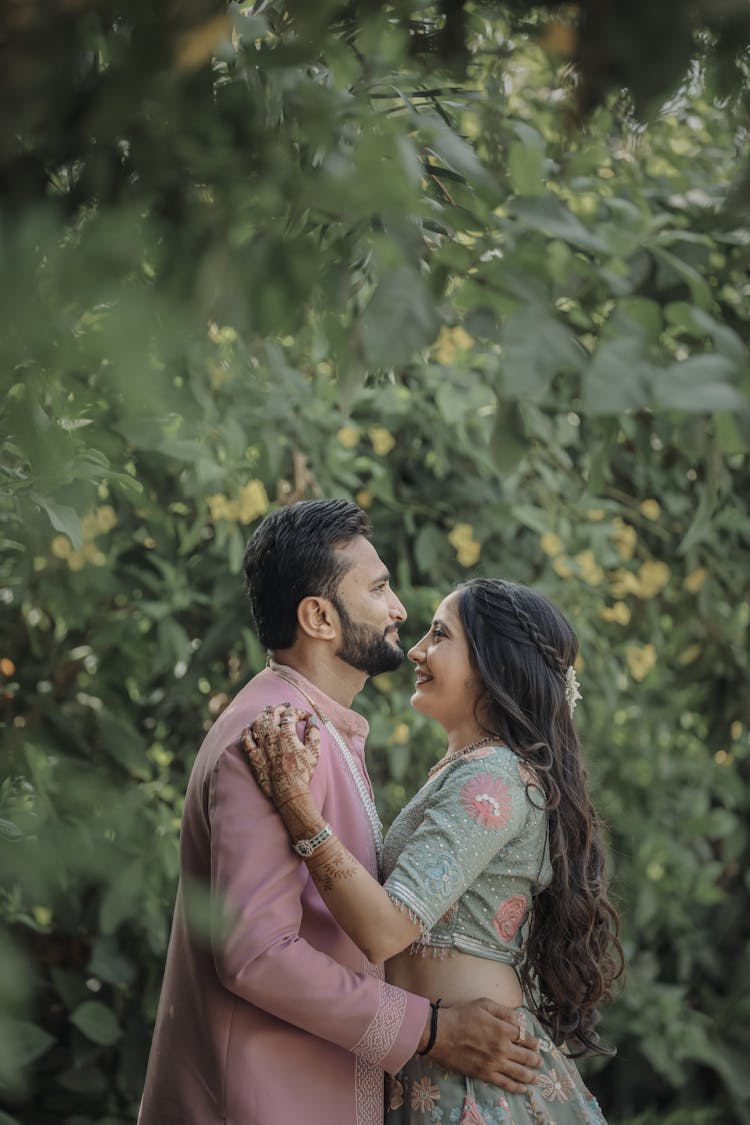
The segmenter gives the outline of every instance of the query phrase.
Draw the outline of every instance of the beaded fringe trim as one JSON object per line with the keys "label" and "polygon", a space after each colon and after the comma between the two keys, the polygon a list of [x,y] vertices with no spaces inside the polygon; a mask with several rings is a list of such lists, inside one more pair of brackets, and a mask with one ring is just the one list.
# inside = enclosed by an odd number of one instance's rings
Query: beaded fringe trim
{"label": "beaded fringe trim", "polygon": [[456,952],[454,948],[449,946],[436,946],[420,941],[415,941],[407,948],[410,955],[420,957],[424,959],[445,959],[453,956]]}
{"label": "beaded fringe trim", "polygon": [[420,929],[421,938],[412,944],[419,946],[421,943],[421,939],[425,939],[429,938],[430,931],[422,919],[416,913],[413,909],[396,897],[392,895],[387,891],[391,902],[403,913],[408,917],[410,921]]}

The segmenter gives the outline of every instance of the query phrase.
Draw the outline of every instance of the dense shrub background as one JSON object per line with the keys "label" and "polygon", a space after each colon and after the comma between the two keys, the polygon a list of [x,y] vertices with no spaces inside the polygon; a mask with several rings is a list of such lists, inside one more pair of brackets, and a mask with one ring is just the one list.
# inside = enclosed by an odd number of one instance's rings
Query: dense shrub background
{"label": "dense shrub background", "polygon": [[[609,825],[613,874],[629,965],[626,987],[602,1024],[619,1055],[586,1071],[614,1125],[730,1125],[749,1122],[750,968],[748,622],[750,618],[749,322],[745,80],[749,26],[744,5],[458,5],[282,4],[164,6],[62,1],[42,6],[7,2],[0,83],[2,464],[2,678],[0,1123],[111,1125],[135,1121],[175,890],[180,803],[203,731],[264,657],[248,622],[239,574],[245,539],[268,508],[301,496],[350,495],[370,510],[378,544],[411,615],[404,637],[418,636],[440,594],[466,574],[499,574],[540,586],[575,620],[582,641],[580,726],[598,802]],[[387,822],[440,752],[439,732],[410,710],[407,669],[369,683],[359,703],[371,722],[370,764]]]}

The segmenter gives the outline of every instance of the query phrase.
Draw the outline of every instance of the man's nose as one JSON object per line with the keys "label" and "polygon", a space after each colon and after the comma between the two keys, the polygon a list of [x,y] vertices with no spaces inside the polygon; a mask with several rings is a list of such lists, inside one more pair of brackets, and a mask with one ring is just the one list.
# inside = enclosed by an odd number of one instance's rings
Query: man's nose
{"label": "man's nose", "polygon": [[390,610],[391,616],[400,621],[404,621],[407,617],[407,613],[405,608],[396,595],[392,593],[392,602]]}

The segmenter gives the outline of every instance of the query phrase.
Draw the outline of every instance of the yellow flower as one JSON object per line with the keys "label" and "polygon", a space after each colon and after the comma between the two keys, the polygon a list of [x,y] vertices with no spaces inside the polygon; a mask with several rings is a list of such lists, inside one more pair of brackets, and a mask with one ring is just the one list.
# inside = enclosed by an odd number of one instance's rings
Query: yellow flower
{"label": "yellow flower", "polygon": [[215,494],[207,497],[207,503],[209,508],[212,522],[215,522],[221,519],[230,519],[233,514],[228,498],[222,494]]}
{"label": "yellow flower", "polygon": [[395,445],[395,440],[391,433],[383,427],[374,427],[369,430],[369,436],[375,452],[379,456],[385,456],[392,450]]}
{"label": "yellow flower", "polygon": [[652,521],[656,521],[659,517],[661,513],[661,508],[658,502],[654,499],[645,499],[640,505],[640,511],[646,518]]}
{"label": "yellow flower", "polygon": [[15,671],[15,665],[11,659],[4,656],[0,661],[0,672],[4,676],[9,677],[13,675]]}
{"label": "yellow flower", "polygon": [[548,556],[553,557],[563,553],[564,545],[560,537],[555,532],[547,532],[540,537],[540,545],[543,552]]}
{"label": "yellow flower", "polygon": [[693,594],[698,593],[708,575],[707,569],[703,567],[699,567],[686,576],[683,582],[683,587]]}
{"label": "yellow flower", "polygon": [[592,522],[600,522],[604,520],[606,514],[603,509],[589,509],[586,513],[587,519]]}
{"label": "yellow flower", "polygon": [[462,547],[457,550],[457,561],[464,567],[468,568],[474,566],[477,562],[481,554],[481,544],[475,541]]}
{"label": "yellow flower", "polygon": [[347,449],[354,449],[357,445],[359,441],[359,430],[352,426],[344,426],[338,430],[337,436],[339,443]]}
{"label": "yellow flower", "polygon": [[266,513],[269,506],[268,498],[264,485],[260,480],[255,479],[250,481],[240,489],[237,504],[237,511],[240,522],[244,524],[250,523],[257,517]]}
{"label": "yellow flower", "polygon": [[632,678],[639,682],[645,678],[654,666],[656,662],[656,650],[653,644],[648,644],[644,646],[629,646],[626,650],[626,658]]}
{"label": "yellow flower", "polygon": [[473,345],[474,339],[460,326],[450,328],[443,326],[440,331],[435,347],[435,355],[438,361],[445,366],[449,366],[453,363],[458,352],[467,350]]}
{"label": "yellow flower", "polygon": [[89,512],[84,515],[81,520],[82,537],[84,542],[91,542],[96,536],[98,532],[98,524],[95,512]]}
{"label": "yellow flower", "polygon": [[398,745],[407,743],[409,739],[409,728],[407,724],[402,722],[395,727],[393,732],[388,740],[388,743],[394,745]]}
{"label": "yellow flower", "polygon": [[236,329],[231,326],[225,326],[219,327],[214,321],[209,322],[208,334],[211,341],[216,344],[229,343],[235,343],[238,337]]}
{"label": "yellow flower", "polygon": [[49,925],[52,920],[53,914],[52,910],[48,907],[36,905],[31,910],[36,921],[40,926],[45,927]]}
{"label": "yellow flower", "polygon": [[580,568],[583,579],[589,586],[598,586],[603,580],[605,576],[603,569],[597,564],[592,550],[588,549],[575,556],[575,560]]}
{"label": "yellow flower", "polygon": [[364,509],[369,509],[374,501],[374,493],[364,489],[357,492],[355,496],[355,500],[360,507]]}
{"label": "yellow flower", "polygon": [[612,594],[617,598],[621,598],[631,593],[638,593],[640,589],[640,584],[637,576],[630,571],[623,568],[619,568],[613,572],[610,587]]}
{"label": "yellow flower", "polygon": [[647,599],[653,597],[661,591],[668,583],[671,576],[670,570],[666,563],[654,560],[647,560],[642,565],[639,572],[639,589],[635,592],[640,599]]}
{"label": "yellow flower", "polygon": [[680,664],[684,666],[691,664],[700,656],[701,650],[700,644],[695,643],[690,645],[680,654],[679,659]]}
{"label": "yellow flower", "polygon": [[730,729],[730,734],[733,741],[739,741],[742,736],[744,728],[742,722],[736,720],[732,722]]}
{"label": "yellow flower", "polygon": [[611,607],[605,606],[600,611],[600,617],[607,621],[613,621],[620,625],[625,626],[630,622],[631,616],[631,612],[628,606],[622,601],[616,601]]}
{"label": "yellow flower", "polygon": [[618,553],[621,559],[626,560],[632,558],[634,553],[637,540],[637,533],[633,527],[618,517],[612,521],[613,532],[612,536]]}
{"label": "yellow flower", "polygon": [[473,525],[458,522],[449,534],[448,539],[456,551],[458,562],[465,567],[472,567],[478,560],[481,553],[481,544],[473,538]]}
{"label": "yellow flower", "polygon": [[222,385],[229,379],[230,373],[228,369],[212,361],[207,364],[211,389],[215,391],[219,390]]}
{"label": "yellow flower", "polygon": [[573,570],[568,561],[562,556],[558,556],[553,559],[552,565],[553,569],[561,578],[566,579],[571,577],[573,573]]}
{"label": "yellow flower", "polygon": [[56,557],[60,559],[69,559],[74,550],[71,543],[67,536],[60,534],[54,537],[51,544],[51,553]]}
{"label": "yellow flower", "polygon": [[117,523],[117,517],[112,505],[105,505],[96,509],[95,514],[96,525],[99,533],[104,534],[111,530]]}

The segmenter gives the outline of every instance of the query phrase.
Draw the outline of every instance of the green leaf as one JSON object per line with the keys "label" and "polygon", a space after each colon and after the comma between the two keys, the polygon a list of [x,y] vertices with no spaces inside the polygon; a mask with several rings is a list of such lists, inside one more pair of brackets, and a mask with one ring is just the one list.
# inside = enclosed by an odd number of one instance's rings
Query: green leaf
{"label": "green leaf", "polygon": [[505,473],[513,470],[529,449],[529,442],[525,432],[524,420],[517,402],[511,401],[498,403],[498,405],[490,441],[490,449],[494,463],[500,472]]}
{"label": "green leaf", "polygon": [[583,249],[599,253],[606,253],[606,245],[595,235],[559,200],[550,195],[531,198],[519,198],[512,202],[512,209],[519,221],[531,229],[550,237],[559,239]]}
{"label": "green leaf", "polygon": [[89,963],[88,969],[91,974],[111,984],[128,984],[132,982],[135,976],[135,967],[130,959],[121,953],[116,942],[112,937],[100,939],[95,943]]}
{"label": "green leaf", "polygon": [[79,550],[83,543],[81,523],[77,512],[72,508],[58,503],[46,497],[33,493],[31,498],[45,510],[55,530],[65,535],[69,538],[74,549]]}
{"label": "green leaf", "polygon": [[423,573],[429,573],[436,560],[442,553],[445,547],[445,534],[440,528],[431,523],[427,523],[422,526],[414,542],[414,554],[417,565]]}
{"label": "green leaf", "polygon": [[70,1020],[89,1040],[100,1045],[110,1046],[119,1040],[122,1034],[115,1015],[108,1007],[96,1001],[85,1001],[69,1016]]}
{"label": "green leaf", "polygon": [[580,368],[584,359],[584,354],[572,335],[567,329],[534,306],[523,308],[507,321],[501,333],[502,352],[499,367],[502,377],[502,391],[505,398],[534,398],[543,394],[556,374],[563,370]]}
{"label": "green leaf", "polygon": [[645,359],[644,342],[641,335],[620,337],[613,340],[605,340],[599,347],[583,376],[583,396],[584,410],[591,415],[618,415],[649,406],[651,399],[651,382],[654,376],[653,366]]}
{"label": "green leaf", "polygon": [[23,834],[16,824],[4,818],[0,818],[0,836],[7,840],[17,840],[21,838]]}
{"label": "green leaf", "polygon": [[29,1065],[46,1052],[55,1041],[53,1036],[32,1022],[3,1017],[0,1023],[0,1039],[3,1043],[3,1048],[9,1055],[15,1068],[21,1069]]}
{"label": "green leaf", "polygon": [[98,724],[100,740],[105,754],[116,762],[126,771],[140,775],[146,762],[146,743],[136,729],[125,719],[104,710],[98,715]]}
{"label": "green leaf", "polygon": [[730,455],[744,452],[748,447],[749,442],[741,435],[736,414],[725,411],[715,413],[714,422],[714,427],[718,445],[723,453]]}
{"label": "green leaf", "polygon": [[748,402],[729,382],[734,372],[734,364],[725,357],[715,354],[704,354],[673,364],[654,378],[653,391],[655,405],[662,408],[676,410],[687,413],[704,413],[747,409]]}
{"label": "green leaf", "polygon": [[543,194],[545,189],[542,183],[542,172],[544,160],[543,152],[520,141],[516,141],[511,144],[508,156],[508,172],[515,195],[528,197]]}
{"label": "green leaf", "polygon": [[360,319],[359,325],[364,353],[368,367],[372,370],[387,369],[409,361],[416,350],[427,345],[434,338],[438,324],[437,314],[427,288],[419,275],[409,267],[399,266],[387,273],[382,279]]}

